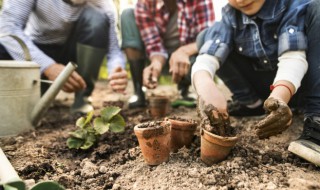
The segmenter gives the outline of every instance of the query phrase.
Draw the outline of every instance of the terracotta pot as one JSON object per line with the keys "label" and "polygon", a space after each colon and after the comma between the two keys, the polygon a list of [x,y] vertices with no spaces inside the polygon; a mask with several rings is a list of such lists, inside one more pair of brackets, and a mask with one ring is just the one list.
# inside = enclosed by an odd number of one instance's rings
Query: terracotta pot
{"label": "terracotta pot", "polygon": [[169,101],[168,97],[162,96],[152,96],[154,97],[150,97],[149,102],[149,107],[150,113],[153,118],[158,118],[163,117],[167,114],[169,109],[169,105],[170,101]]}
{"label": "terracotta pot", "polygon": [[164,162],[168,161],[170,153],[170,139],[171,126],[170,122],[166,121],[157,121],[155,122],[147,122],[139,124],[134,127],[134,132],[138,139],[139,145],[145,161],[148,165],[158,165]]}
{"label": "terracotta pot", "polygon": [[207,131],[203,129],[201,129],[201,160],[209,166],[221,161],[225,159],[229,154],[231,150],[234,146],[238,140],[238,137],[224,137],[216,135]]}
{"label": "terracotta pot", "polygon": [[191,144],[194,136],[194,133],[197,127],[197,123],[193,120],[182,120],[178,118],[166,118],[171,124],[171,151],[176,152],[181,148],[184,146],[188,147],[186,148],[190,147]]}

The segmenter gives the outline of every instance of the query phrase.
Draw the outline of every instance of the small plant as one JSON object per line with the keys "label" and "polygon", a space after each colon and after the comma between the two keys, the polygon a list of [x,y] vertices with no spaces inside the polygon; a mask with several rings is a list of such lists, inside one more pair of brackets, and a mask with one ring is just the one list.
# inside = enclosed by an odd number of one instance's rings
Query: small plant
{"label": "small plant", "polygon": [[67,142],[67,146],[71,149],[82,149],[86,150],[93,146],[98,140],[101,135],[109,131],[116,132],[120,132],[124,131],[125,124],[126,124],[122,116],[119,114],[121,110],[119,107],[111,106],[104,108],[101,112],[100,116],[93,118],[93,111],[88,113],[85,117],[80,117],[76,122],[76,126],[80,128],[73,132],[68,133],[72,136],[68,138]]}

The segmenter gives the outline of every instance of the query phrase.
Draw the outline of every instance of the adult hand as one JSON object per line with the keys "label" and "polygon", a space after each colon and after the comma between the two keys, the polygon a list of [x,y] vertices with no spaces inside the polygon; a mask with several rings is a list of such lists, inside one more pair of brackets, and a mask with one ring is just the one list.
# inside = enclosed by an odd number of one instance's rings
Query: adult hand
{"label": "adult hand", "polygon": [[197,109],[198,115],[199,115],[201,120],[200,125],[200,127],[210,132],[221,136],[225,136],[229,132],[230,126],[230,122],[228,113],[226,112],[219,111],[216,107],[211,104],[206,104],[204,100],[200,97],[198,97],[197,105]]}
{"label": "adult hand", "polygon": [[289,127],[292,122],[292,113],[290,109],[286,103],[281,100],[271,97],[269,97],[264,103],[264,109],[270,114],[262,120],[256,125],[257,130],[257,134],[262,140],[262,138],[266,138],[280,133],[284,131]]}
{"label": "adult hand", "polygon": [[128,80],[128,78],[126,70],[119,66],[120,67],[116,67],[113,72],[112,72],[108,78],[109,82],[110,85],[113,91],[120,93],[125,93],[125,90],[127,86]]}
{"label": "adult hand", "polygon": [[172,74],[172,79],[175,83],[179,83],[184,76],[188,74],[190,67],[189,55],[181,48],[179,48],[173,53],[172,54],[169,63],[170,67],[169,72],[173,73]]}
{"label": "adult hand", "polygon": [[[75,71],[70,75],[62,88],[63,91],[68,92],[73,92],[81,90],[85,88],[86,88],[86,84],[83,78]],[[48,78],[48,80],[54,81],[63,70],[65,67],[65,66],[61,64],[56,63],[51,65],[42,73]]]}
{"label": "adult hand", "polygon": [[143,85],[150,89],[155,89],[158,85],[158,79],[161,73],[162,67],[161,63],[155,62],[153,63],[152,63],[143,70]]}

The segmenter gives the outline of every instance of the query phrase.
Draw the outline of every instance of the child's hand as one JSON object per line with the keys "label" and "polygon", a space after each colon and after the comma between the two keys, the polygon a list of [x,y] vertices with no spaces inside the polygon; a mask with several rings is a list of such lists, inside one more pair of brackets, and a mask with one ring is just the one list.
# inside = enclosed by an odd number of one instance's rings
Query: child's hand
{"label": "child's hand", "polygon": [[280,133],[284,131],[289,127],[292,122],[292,113],[290,109],[286,103],[281,100],[273,98],[274,97],[269,97],[264,103],[264,108],[269,114],[267,117],[262,120],[256,125],[257,130],[257,134],[262,140],[262,138],[266,138]]}
{"label": "child's hand", "polygon": [[200,127],[208,131],[217,135],[224,136],[227,134],[229,129],[230,125],[229,115],[225,112],[221,112],[215,107],[211,104],[206,105],[206,104],[202,99],[200,96],[198,99],[197,105],[197,109],[198,115],[199,115],[201,120]]}

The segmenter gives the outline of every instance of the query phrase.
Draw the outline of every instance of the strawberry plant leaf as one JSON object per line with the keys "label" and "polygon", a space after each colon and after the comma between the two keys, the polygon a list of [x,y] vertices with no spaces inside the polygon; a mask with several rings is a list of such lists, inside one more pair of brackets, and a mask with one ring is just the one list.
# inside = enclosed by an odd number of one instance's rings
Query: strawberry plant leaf
{"label": "strawberry plant leaf", "polygon": [[75,148],[73,149],[79,149],[85,141],[84,139],[80,139],[72,137],[71,137],[67,139],[67,145],[69,149]]}
{"label": "strawberry plant leaf", "polygon": [[109,127],[112,132],[123,132],[124,130],[124,128],[126,124],[124,119],[121,115],[118,115],[114,116],[110,122],[110,127]]}
{"label": "strawberry plant leaf", "polygon": [[88,149],[93,146],[96,142],[97,138],[95,134],[90,133],[90,135],[89,133],[84,143],[80,148],[84,150]]}
{"label": "strawberry plant leaf", "polygon": [[77,119],[76,124],[77,127],[84,128],[85,124],[85,118],[83,117],[81,117]]}
{"label": "strawberry plant leaf", "polygon": [[119,113],[120,113],[121,109],[121,108],[114,106],[109,106],[111,107],[107,107],[101,111],[101,115],[102,119],[106,122],[109,122],[113,117]]}
{"label": "strawberry plant leaf", "polygon": [[94,112],[95,111],[92,111],[88,112],[86,117],[85,124],[85,125],[91,122]]}
{"label": "strawberry plant leaf", "polygon": [[77,130],[73,132],[68,133],[73,137],[80,139],[85,139],[87,134],[86,130],[80,129]]}
{"label": "strawberry plant leaf", "polygon": [[102,118],[95,118],[94,121],[94,128],[98,134],[102,134],[106,133],[109,129],[110,124],[106,122],[104,122]]}

